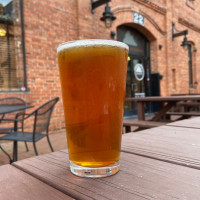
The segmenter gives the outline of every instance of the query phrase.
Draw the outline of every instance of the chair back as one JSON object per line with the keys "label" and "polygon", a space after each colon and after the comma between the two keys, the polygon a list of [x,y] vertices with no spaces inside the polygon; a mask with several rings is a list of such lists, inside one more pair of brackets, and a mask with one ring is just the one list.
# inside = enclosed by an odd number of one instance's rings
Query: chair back
{"label": "chair back", "polygon": [[7,98],[0,99],[0,104],[1,106],[6,105],[27,105],[25,101],[23,99],[16,97],[5,97]]}
{"label": "chair back", "polygon": [[48,130],[50,122],[50,120],[55,104],[58,102],[59,98],[60,97],[57,97],[50,100],[39,107],[31,114],[34,114],[35,116],[34,121],[33,134],[33,138],[36,133],[42,133],[46,132],[48,135]]}

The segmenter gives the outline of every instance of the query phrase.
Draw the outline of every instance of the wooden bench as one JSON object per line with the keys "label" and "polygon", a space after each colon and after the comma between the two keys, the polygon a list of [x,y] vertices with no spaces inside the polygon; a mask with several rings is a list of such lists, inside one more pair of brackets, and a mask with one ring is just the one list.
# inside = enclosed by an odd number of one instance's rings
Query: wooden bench
{"label": "wooden bench", "polygon": [[199,106],[200,108],[200,102],[181,102],[177,103],[177,105],[188,106],[195,107]]}
{"label": "wooden bench", "polygon": [[170,115],[179,115],[187,117],[198,116],[200,116],[200,112],[168,112],[165,114]]}
{"label": "wooden bench", "polygon": [[131,126],[135,126],[139,128],[140,129],[145,129],[152,128],[164,125],[168,124],[166,123],[168,122],[164,122],[150,121],[141,120],[131,119],[124,119],[123,122],[123,127],[125,127],[125,133],[130,132],[131,132]]}
{"label": "wooden bench", "polygon": [[170,118],[172,116],[179,116],[181,117],[175,120],[180,120],[187,119],[191,117],[200,116],[200,112],[167,112],[166,115],[166,119],[167,117]]}
{"label": "wooden bench", "polygon": [[185,109],[183,110],[187,112],[191,110],[199,111],[200,109],[200,102],[180,102],[176,105],[179,107],[183,107]]}

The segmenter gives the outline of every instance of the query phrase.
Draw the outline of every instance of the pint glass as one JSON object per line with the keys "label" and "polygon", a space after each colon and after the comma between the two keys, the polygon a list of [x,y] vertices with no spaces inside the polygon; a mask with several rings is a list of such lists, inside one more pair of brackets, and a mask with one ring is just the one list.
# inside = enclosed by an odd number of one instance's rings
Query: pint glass
{"label": "pint glass", "polygon": [[65,117],[67,139],[71,172],[76,175],[84,177],[100,177],[112,175],[119,171],[119,162],[121,144],[122,124],[124,106],[125,90],[127,66],[128,46],[120,42],[109,40],[97,40],[81,40],[64,43],[58,46],[57,50],[61,84]]}

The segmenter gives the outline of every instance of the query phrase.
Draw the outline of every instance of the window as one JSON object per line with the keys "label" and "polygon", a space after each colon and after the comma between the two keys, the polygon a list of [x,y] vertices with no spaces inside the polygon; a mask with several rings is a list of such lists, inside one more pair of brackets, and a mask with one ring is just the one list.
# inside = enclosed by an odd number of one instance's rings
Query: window
{"label": "window", "polygon": [[26,82],[25,55],[24,41],[23,34],[23,29],[22,0],[0,0],[0,92],[7,91],[26,91],[27,86]]}
{"label": "window", "polygon": [[172,69],[172,83],[173,85],[172,86],[173,90],[177,91],[176,90],[176,69]]}
{"label": "window", "polygon": [[189,45],[188,44],[188,49],[189,65],[189,84],[190,88],[195,88],[197,84],[196,69],[196,50],[195,46],[191,41]]}
{"label": "window", "polygon": [[189,65],[190,81],[190,88],[196,88],[197,84],[198,84],[197,82],[197,78],[196,63],[196,53],[197,51],[195,45],[191,42],[190,41],[189,50],[188,48],[189,56]]}

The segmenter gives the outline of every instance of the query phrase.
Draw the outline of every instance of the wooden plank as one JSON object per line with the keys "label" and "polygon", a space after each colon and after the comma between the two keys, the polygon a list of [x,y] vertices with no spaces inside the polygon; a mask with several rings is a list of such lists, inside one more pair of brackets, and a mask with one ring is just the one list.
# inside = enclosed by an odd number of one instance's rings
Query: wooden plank
{"label": "wooden plank", "polygon": [[75,177],[69,170],[68,155],[64,152],[55,152],[53,153],[24,160],[16,162],[13,165],[56,188],[65,193],[69,194],[76,199],[91,199],[106,200],[110,199],[117,200],[128,200],[132,199],[136,200],[149,199],[155,200],[156,199],[168,200],[175,199],[199,199],[200,191],[200,174],[198,170],[193,169],[156,160],[143,157],[128,153],[121,153],[121,160],[120,158],[121,169],[119,173],[110,177],[94,179]]}
{"label": "wooden plank", "polygon": [[153,116],[152,121],[155,121],[160,120],[164,115],[165,117],[166,112],[172,108],[172,107],[176,105],[176,101],[174,102],[168,102],[167,105],[162,105],[164,106],[160,108],[158,113],[156,113],[154,117]]}
{"label": "wooden plank", "polygon": [[200,107],[200,102],[179,102],[178,105],[183,106],[187,106],[196,107]]}
{"label": "wooden plank", "polygon": [[174,115],[187,116],[191,117],[194,116],[200,116],[200,112],[168,112],[165,114],[170,115]]}
{"label": "wooden plank", "polygon": [[130,133],[123,135],[122,150],[126,152],[133,153],[138,155],[160,160],[185,166],[197,169],[200,169],[200,133],[199,129],[194,129],[181,127],[167,126],[159,126],[161,127],[154,128],[132,133]]}
{"label": "wooden plank", "polygon": [[136,126],[144,128],[152,128],[168,124],[165,122],[160,122],[152,121],[138,120],[124,119],[123,122],[123,126]]}
{"label": "wooden plank", "polygon": [[20,200],[24,199],[33,200],[45,199],[52,200],[58,199],[61,200],[72,200],[72,198],[55,189],[33,177],[14,167],[10,165],[5,165],[0,167],[0,199],[5,200],[11,200],[9,199]]}
{"label": "wooden plank", "polygon": [[139,102],[138,101],[137,106],[138,112],[137,110],[138,116],[138,120],[145,120],[145,115],[144,106],[145,108],[144,102]]}
{"label": "wooden plank", "polygon": [[191,128],[200,129],[200,117],[196,117],[192,118],[184,120],[177,121],[170,123],[167,124],[167,126],[183,127],[187,128]]}
{"label": "wooden plank", "polygon": [[139,101],[146,102],[157,102],[161,101],[161,102],[178,101],[185,101],[189,100],[193,101],[196,100],[200,100],[200,95],[185,95],[181,96],[158,96],[142,97],[134,97],[126,98],[125,101],[134,101],[141,102]]}

